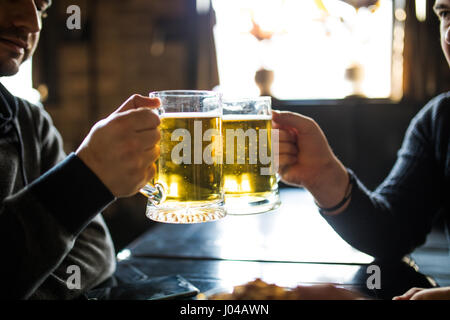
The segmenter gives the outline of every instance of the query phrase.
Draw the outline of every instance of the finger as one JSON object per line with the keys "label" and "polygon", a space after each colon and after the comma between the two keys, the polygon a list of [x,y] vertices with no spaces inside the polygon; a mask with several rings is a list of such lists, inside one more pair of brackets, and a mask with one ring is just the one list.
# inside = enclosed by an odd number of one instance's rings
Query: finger
{"label": "finger", "polygon": [[[160,151],[159,146],[156,145],[155,147],[145,152],[140,154],[141,158],[140,160],[141,166],[142,177],[143,179],[147,179],[148,173],[151,168],[154,167],[155,163],[158,159],[160,155]],[[148,181],[150,180],[145,180]]]}
{"label": "finger", "polygon": [[151,129],[153,130],[148,130],[142,131],[137,133],[137,138],[140,143],[142,150],[147,151],[148,151],[155,147],[160,140],[161,138],[161,134],[159,130],[157,129]]}
{"label": "finger", "polygon": [[150,130],[154,129],[158,127],[160,123],[160,119],[158,115],[150,109],[146,108],[139,108],[137,109],[129,110],[125,112],[119,113],[116,117],[119,121],[123,121],[126,126],[130,131],[141,132],[146,130]]}
{"label": "finger", "polygon": [[279,145],[278,150],[278,154],[280,155],[284,154],[288,154],[296,156],[298,153],[298,149],[296,145],[292,143],[282,142],[280,142]]}
{"label": "finger", "polygon": [[145,97],[141,95],[135,94],[126,100],[114,113],[118,113],[123,112],[129,110],[140,108],[156,108],[160,106],[161,102],[159,98],[153,98]]}
{"label": "finger", "polygon": [[148,168],[146,172],[146,181],[149,182],[155,177],[156,173],[156,167],[155,163],[152,163]]}
{"label": "finger", "polygon": [[404,294],[402,295],[404,296],[408,298],[408,299],[414,295],[415,294],[419,292],[425,290],[422,288],[418,288],[414,287],[409,290]]}
{"label": "finger", "polygon": [[149,149],[150,150],[145,151],[143,155],[146,163],[149,164],[153,163],[159,158],[160,154],[160,149],[159,145],[154,145],[153,148]]}
{"label": "finger", "polygon": [[281,154],[283,155],[279,155],[278,159],[279,167],[285,167],[290,166],[296,163],[297,161],[297,157],[293,155],[285,154]]}
{"label": "finger", "polygon": [[436,288],[424,289],[420,291],[415,293],[411,298],[411,300],[449,300],[450,298],[450,288],[448,287],[438,287],[440,288]]}
{"label": "finger", "polygon": [[279,129],[279,141],[282,142],[291,142],[296,143],[297,140],[295,135],[290,131],[282,129]]}
{"label": "finger", "polygon": [[[280,166],[278,172],[280,176],[282,181],[287,184],[290,184],[291,180],[289,175],[290,175],[291,170],[290,170],[292,166],[290,165],[286,165],[284,166]],[[296,186],[298,185],[296,184],[295,184]]]}
{"label": "finger", "polygon": [[412,296],[417,293],[425,289],[421,288],[412,288],[407,291],[407,292],[402,295],[394,297],[393,300],[407,300],[411,299]]}
{"label": "finger", "polygon": [[276,111],[273,111],[272,114],[272,129],[281,129],[280,123],[279,125],[278,122],[274,121],[273,118],[275,113],[274,112]]}
{"label": "finger", "polygon": [[296,113],[285,111],[281,112],[275,111],[272,114],[272,121],[275,122],[275,126],[279,128],[294,128],[300,130],[306,127],[310,127],[313,120],[309,118]]}

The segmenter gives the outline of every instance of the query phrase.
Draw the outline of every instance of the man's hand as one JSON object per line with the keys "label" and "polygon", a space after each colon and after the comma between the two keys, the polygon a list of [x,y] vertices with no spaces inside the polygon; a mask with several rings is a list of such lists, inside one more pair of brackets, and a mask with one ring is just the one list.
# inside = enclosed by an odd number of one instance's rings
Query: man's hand
{"label": "man's hand", "polygon": [[333,207],[343,199],[349,182],[348,175],[346,169],[333,153],[324,134],[316,122],[310,118],[291,112],[279,112],[273,111],[273,128],[279,129],[279,172],[283,182],[296,186],[303,186],[309,190],[316,199],[317,203],[322,207]]}
{"label": "man's hand", "polygon": [[157,144],[160,139],[160,133],[158,128],[160,120],[157,114],[150,109],[160,107],[160,100],[156,98],[149,98],[138,95],[133,95],[111,115],[95,124],[76,152],[77,156],[93,171],[111,192],[115,197],[127,197],[135,194],[154,176],[156,168],[154,162],[159,156],[160,150]]}
{"label": "man's hand", "polygon": [[413,288],[409,290],[405,293],[403,295],[394,297],[393,300],[450,300],[450,287],[444,287],[440,288],[434,288],[430,289],[418,288]]}

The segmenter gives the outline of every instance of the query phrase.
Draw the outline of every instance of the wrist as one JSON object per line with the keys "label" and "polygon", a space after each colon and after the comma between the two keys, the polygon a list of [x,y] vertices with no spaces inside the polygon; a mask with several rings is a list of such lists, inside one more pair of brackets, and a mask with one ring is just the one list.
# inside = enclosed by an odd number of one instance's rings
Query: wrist
{"label": "wrist", "polygon": [[[71,153],[67,158],[48,171],[28,186],[28,188],[35,197],[39,200],[40,204],[58,220],[61,225],[65,226],[68,231],[74,234],[78,234],[93,217],[100,212],[113,201],[116,200],[114,196],[98,178],[75,154]],[[54,196],[56,191],[61,189],[64,184],[64,192],[60,192],[57,197]]]}
{"label": "wrist", "polygon": [[345,210],[346,206],[347,207],[351,200],[353,188],[356,182],[354,176],[348,172],[349,180],[346,190],[345,195],[339,203],[332,207],[329,207],[325,208],[316,203],[319,209],[319,212],[323,215],[335,215]]}
{"label": "wrist", "polygon": [[335,156],[334,158],[320,168],[314,178],[304,183],[305,188],[313,195],[318,206],[325,208],[330,208],[335,206],[343,200],[347,194],[350,180],[349,175],[345,167]]}
{"label": "wrist", "polygon": [[101,169],[101,166],[98,165],[94,156],[91,155],[91,154],[86,147],[87,146],[82,145],[76,150],[75,154],[86,167],[90,169],[105,186],[114,196],[116,196],[113,192],[111,186],[109,182],[106,178],[106,176]]}
{"label": "wrist", "polygon": [[340,184],[344,180],[349,180],[342,178],[347,178],[347,171],[345,167],[336,157],[332,157],[332,158],[325,162],[319,166],[314,170],[312,170],[309,176],[303,179],[302,183],[304,187],[311,191],[315,191],[322,190],[326,185],[335,184]]}

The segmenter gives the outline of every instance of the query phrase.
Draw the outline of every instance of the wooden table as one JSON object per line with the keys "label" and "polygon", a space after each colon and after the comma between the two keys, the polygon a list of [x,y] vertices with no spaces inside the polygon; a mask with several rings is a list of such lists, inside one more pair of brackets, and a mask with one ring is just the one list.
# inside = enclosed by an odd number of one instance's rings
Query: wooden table
{"label": "wooden table", "polygon": [[[256,278],[283,286],[291,287],[302,284],[332,283],[353,288],[375,297],[388,298],[404,292],[412,286],[431,287],[433,283],[429,278],[417,272],[412,264],[404,260],[386,263],[375,261],[369,256],[353,248],[340,238],[319,214],[310,194],[302,189],[281,189],[282,205],[276,210],[262,214],[245,216],[228,216],[219,221],[201,224],[183,225],[166,224],[160,223],[134,241],[118,254],[119,262],[116,274],[119,279],[129,277],[128,270],[136,270],[135,278],[155,277],[167,275],[180,274],[204,292],[218,287],[230,287],[250,281]],[[381,272],[381,290],[368,290],[366,284],[368,278],[367,267],[373,263],[379,265]]]}

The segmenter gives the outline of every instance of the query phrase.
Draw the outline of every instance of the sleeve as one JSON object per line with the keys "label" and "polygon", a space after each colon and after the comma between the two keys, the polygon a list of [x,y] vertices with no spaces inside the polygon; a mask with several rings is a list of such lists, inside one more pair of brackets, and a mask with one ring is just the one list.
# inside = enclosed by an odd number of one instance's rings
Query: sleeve
{"label": "sleeve", "polygon": [[[48,300],[63,299],[67,300],[76,298],[88,289],[95,287],[105,280],[115,272],[115,253],[113,249],[113,245],[106,226],[100,213],[94,218],[77,238],[73,247],[67,254],[64,259],[37,290],[33,294],[29,299],[38,300]],[[69,290],[68,283],[74,286]],[[70,269],[75,266],[76,269]],[[79,271],[79,274],[74,273]]]}
{"label": "sleeve", "polygon": [[354,187],[351,202],[345,211],[335,216],[323,216],[341,237],[354,247],[378,259],[395,259],[403,257],[425,242],[427,234],[431,231],[432,223],[434,218],[443,204],[443,185],[444,177],[435,156],[435,121],[439,116],[435,103],[429,103],[413,120],[408,129],[396,162],[388,177],[375,191],[371,192],[357,179],[357,183]]}
{"label": "sleeve", "polygon": [[[54,298],[70,298],[97,284],[112,273],[115,266],[114,251],[109,233],[99,213],[114,200],[114,197],[93,172],[73,153],[59,163],[64,156],[60,136],[52,124],[50,118],[45,112],[41,112],[39,117],[35,119],[38,133],[41,143],[41,163],[48,171],[23,189],[5,199],[0,205],[0,249],[5,260],[0,265],[0,273],[3,277],[0,298],[13,299],[26,299],[31,297]],[[81,290],[70,291],[65,281],[69,276],[66,267],[71,265],[79,266],[81,273]]]}

